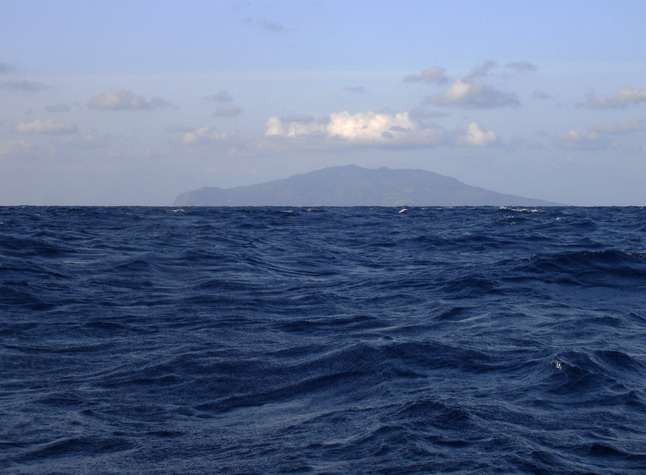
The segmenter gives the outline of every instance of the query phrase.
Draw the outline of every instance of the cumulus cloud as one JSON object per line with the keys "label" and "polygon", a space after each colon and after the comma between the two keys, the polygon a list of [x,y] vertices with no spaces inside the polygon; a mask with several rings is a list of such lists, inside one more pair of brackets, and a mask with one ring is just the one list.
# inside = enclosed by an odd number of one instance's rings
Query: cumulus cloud
{"label": "cumulus cloud", "polygon": [[640,118],[635,118],[630,121],[622,123],[603,124],[589,127],[589,130],[596,132],[606,133],[611,135],[626,134],[645,130],[644,125],[644,121]]}
{"label": "cumulus cloud", "polygon": [[646,102],[646,89],[636,89],[625,86],[621,86],[613,97],[609,97],[604,95],[597,95],[595,90],[590,90],[586,96],[586,100],[576,104],[580,107],[597,108],[610,108],[625,107],[629,105],[642,102]]}
{"label": "cumulus cloud", "polygon": [[17,141],[10,141],[0,142],[0,158],[22,158],[29,154],[35,150],[34,146],[22,140]]}
{"label": "cumulus cloud", "polygon": [[571,127],[567,132],[559,136],[559,142],[564,148],[578,150],[591,150],[616,149],[631,152],[639,152],[643,150],[639,144],[631,143],[627,143],[621,140],[610,140],[605,136],[595,131],[591,131],[587,133],[583,133]]}
{"label": "cumulus cloud", "polygon": [[476,122],[471,122],[468,127],[466,134],[459,136],[457,142],[459,144],[466,144],[466,145],[483,147],[497,140],[496,134],[492,131],[484,132]]}
{"label": "cumulus cloud", "polygon": [[56,135],[75,133],[77,129],[76,125],[65,123],[57,122],[51,119],[37,119],[31,122],[20,123],[15,127],[16,132],[23,133],[32,133]]}
{"label": "cumulus cloud", "polygon": [[588,127],[587,133],[572,128],[558,137],[561,146],[568,149],[583,150],[617,149],[625,151],[641,151],[641,145],[633,143],[628,143],[622,140],[617,140],[612,136],[623,135],[627,135],[645,130],[644,123],[640,117],[623,123],[602,124]]}
{"label": "cumulus cloud", "polygon": [[154,109],[163,108],[173,108],[175,107],[172,103],[161,98],[157,96],[154,96],[149,102],[150,108]]}
{"label": "cumulus cloud", "polygon": [[643,152],[643,148],[639,144],[635,143],[628,143],[621,141],[613,141],[611,145],[612,149],[617,149],[628,152]]}
{"label": "cumulus cloud", "polygon": [[28,92],[37,92],[45,90],[49,88],[47,85],[39,82],[28,81],[23,79],[24,80],[1,81],[0,84],[0,89],[7,89]]}
{"label": "cumulus cloud", "polygon": [[405,77],[403,81],[410,82],[422,82],[440,84],[446,83],[448,80],[443,69],[437,66],[435,66],[428,69],[424,70],[418,74],[413,74]]}
{"label": "cumulus cloud", "polygon": [[227,140],[231,137],[225,132],[219,132],[210,126],[204,126],[198,129],[184,133],[182,140],[183,144],[191,146],[200,145],[206,145]]}
{"label": "cumulus cloud", "polygon": [[[501,91],[488,84],[476,81],[476,78],[488,76],[493,69],[497,67],[497,63],[493,61],[486,61],[475,67],[467,74],[452,81],[450,86],[442,93],[429,98],[425,102],[429,104],[458,106],[460,107],[484,109],[520,105],[516,93]],[[449,82],[444,70],[438,65],[418,73],[405,77],[403,81],[412,82],[422,82],[440,84]],[[507,63],[507,68],[517,72],[534,71],[535,67],[529,63],[523,62]]]}
{"label": "cumulus cloud", "polygon": [[0,73],[9,73],[13,71],[13,66],[7,63],[1,62],[0,63]]}
{"label": "cumulus cloud", "polygon": [[45,110],[48,112],[53,113],[68,112],[72,109],[71,108],[68,104],[64,103],[60,103],[60,104],[45,106]]}
{"label": "cumulus cloud", "polygon": [[468,108],[475,108],[484,109],[511,106],[518,106],[519,102],[515,93],[500,91],[489,85],[485,84],[472,82],[466,78],[459,78],[453,82],[449,88],[443,93],[430,98],[428,102],[433,104],[442,105],[458,106]]}
{"label": "cumulus cloud", "polygon": [[571,127],[568,131],[559,136],[559,141],[563,147],[568,149],[585,150],[592,150],[605,148],[606,144],[598,132],[583,133]]}
{"label": "cumulus cloud", "polygon": [[211,96],[210,95],[210,99],[217,102],[222,103],[232,102],[233,100],[232,96],[225,90],[222,90]]}
{"label": "cumulus cloud", "polygon": [[275,116],[270,117],[265,124],[266,129],[265,136],[281,136],[291,138],[316,135],[325,136],[325,128],[329,122],[329,118],[324,118],[318,119],[312,116],[294,116],[282,118]]}
{"label": "cumulus cloud", "polygon": [[477,77],[482,77],[488,74],[490,70],[497,66],[497,63],[493,61],[485,61],[485,62],[477,66],[467,75],[465,79],[470,80]]}
{"label": "cumulus cloud", "polygon": [[513,62],[505,65],[505,68],[517,73],[533,72],[537,70],[536,66],[530,63],[526,62]]}
{"label": "cumulus cloud", "polygon": [[172,107],[172,104],[158,97],[153,97],[149,102],[142,96],[134,94],[126,90],[120,89],[111,89],[110,91],[93,97],[88,103],[88,107],[99,110],[152,110],[160,108]]}
{"label": "cumulus cloud", "polygon": [[420,123],[412,119],[407,111],[393,115],[369,111],[352,114],[347,111],[332,113],[329,117],[319,118],[304,117],[300,118],[284,119],[275,116],[270,118],[266,124],[266,137],[280,137],[296,140],[313,140],[320,146],[324,142],[331,146],[365,145],[378,146],[427,146],[439,143],[443,138],[443,130],[437,127],[422,127]]}
{"label": "cumulus cloud", "polygon": [[235,106],[231,105],[223,105],[225,106],[218,107],[215,112],[214,114],[215,116],[224,117],[231,117],[239,115],[241,113],[241,109]]}

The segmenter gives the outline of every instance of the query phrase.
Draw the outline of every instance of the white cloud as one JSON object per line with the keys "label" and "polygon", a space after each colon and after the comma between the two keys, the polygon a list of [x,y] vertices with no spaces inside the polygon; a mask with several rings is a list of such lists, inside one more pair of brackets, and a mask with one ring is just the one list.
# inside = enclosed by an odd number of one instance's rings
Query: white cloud
{"label": "white cloud", "polygon": [[568,131],[559,136],[559,140],[562,146],[568,149],[583,150],[596,150],[604,148],[608,145],[606,142],[598,132],[583,133],[571,127]]}
{"label": "white cloud", "polygon": [[407,133],[417,128],[416,124],[410,120],[407,112],[394,115],[384,114],[378,114],[371,112],[352,114],[346,111],[330,115],[330,122],[327,126],[327,130],[330,135],[339,137],[353,141],[371,141],[393,138],[392,132],[401,133]]}
{"label": "white cloud", "polygon": [[600,142],[601,137],[597,132],[593,132],[591,135],[580,132],[571,126],[568,131],[559,135],[559,140],[565,148],[578,149],[582,149],[599,148],[601,141]]}
{"label": "white cloud", "polygon": [[491,86],[486,84],[472,82],[464,78],[459,78],[453,82],[449,88],[443,93],[430,98],[428,102],[439,105],[451,105],[469,108],[478,108],[483,109],[510,106],[518,106],[519,104],[516,94],[497,90]]}
{"label": "white cloud", "polygon": [[463,144],[483,147],[497,140],[496,134],[492,131],[484,132],[476,122],[471,122],[467,129],[467,133],[459,137],[458,136],[457,144]]}
{"label": "white cloud", "polygon": [[610,140],[605,136],[596,131],[591,131],[586,134],[579,131],[571,127],[567,132],[559,136],[559,141],[564,148],[576,150],[598,150],[611,149],[620,150],[628,152],[642,152],[642,148],[639,144],[626,142],[621,140]]}
{"label": "white cloud", "polygon": [[591,150],[614,149],[633,152],[642,150],[641,145],[634,143],[628,143],[622,140],[613,139],[612,136],[621,135],[626,135],[645,130],[643,120],[638,117],[630,121],[622,123],[603,124],[589,127],[587,133],[572,128],[558,137],[561,146],[567,149],[582,150]]}
{"label": "white cloud", "polygon": [[639,90],[626,87],[621,87],[618,91],[616,97],[616,101],[622,104],[642,102],[646,101],[646,89]]}
{"label": "white cloud", "polygon": [[497,63],[493,61],[485,61],[484,63],[476,67],[467,75],[465,79],[470,80],[476,77],[482,77],[487,75],[491,69],[497,66]]}
{"label": "white cloud", "polygon": [[225,132],[219,132],[210,126],[204,126],[199,129],[187,132],[183,134],[182,142],[186,145],[192,146],[197,145],[205,145],[213,143],[225,141],[230,138],[230,135]]}
{"label": "white cloud", "polygon": [[9,73],[13,71],[13,66],[7,63],[1,62],[0,63],[0,73]]}
{"label": "white cloud", "polygon": [[232,102],[233,100],[232,96],[225,90],[221,90],[215,94],[210,97],[210,99],[220,103]]}
{"label": "white cloud", "polygon": [[646,102],[646,89],[636,89],[623,86],[618,89],[618,90],[614,97],[610,97],[603,95],[597,95],[594,90],[589,91],[584,102],[577,103],[577,106],[581,107],[596,108],[608,108],[625,107],[631,104]]}
{"label": "white cloud", "polygon": [[157,96],[154,96],[149,102],[150,108],[154,109],[163,108],[173,108],[175,107],[172,103],[161,98]]}
{"label": "white cloud", "polygon": [[612,148],[617,149],[628,152],[643,152],[643,148],[639,144],[635,143],[628,143],[621,141],[613,141],[611,145]]}
{"label": "white cloud", "polygon": [[22,140],[17,141],[12,141],[0,142],[0,158],[25,158],[26,153],[33,152],[35,148],[34,146]]}
{"label": "white cloud", "polygon": [[422,71],[421,73],[417,74],[410,75],[404,78],[404,81],[409,82],[423,82],[441,84],[446,83],[448,80],[445,74],[443,69],[437,66],[435,66],[428,69]]}
{"label": "white cloud", "polygon": [[146,101],[143,96],[137,95],[125,90],[119,89],[111,89],[110,91],[93,97],[88,103],[88,107],[100,110],[150,110],[168,107],[172,107],[172,104],[158,97],[153,97],[150,101]]}
{"label": "white cloud", "polygon": [[49,118],[47,119],[37,119],[31,122],[20,123],[15,127],[16,132],[23,133],[29,133],[50,134],[54,135],[67,134],[76,132],[77,128],[75,125],[66,123],[57,122]]}
{"label": "white cloud", "polygon": [[[474,81],[475,78],[488,76],[497,65],[495,61],[486,61],[471,70],[468,74],[453,81],[449,87],[442,93],[426,99],[427,104],[454,106],[477,109],[485,109],[510,106],[519,106],[518,96],[512,92],[501,91],[488,84]],[[438,66],[434,66],[419,73],[405,77],[403,81],[412,82],[423,82],[441,84],[448,82],[444,69]],[[516,72],[523,72],[536,70],[535,66],[525,62],[508,63],[506,67]]]}
{"label": "white cloud", "polygon": [[625,134],[644,130],[644,121],[640,118],[635,118],[630,121],[622,123],[603,124],[589,127],[589,130],[614,135],[621,134]]}
{"label": "white cloud", "polygon": [[439,143],[444,137],[442,129],[435,127],[422,127],[419,122],[411,119],[408,112],[399,113],[394,115],[369,111],[351,114],[347,111],[332,113],[329,117],[321,118],[281,119],[275,116],[270,118],[266,124],[266,137],[283,137],[289,139],[307,139],[315,141],[320,147],[322,140],[330,146],[349,145],[394,146],[427,146]]}
{"label": "white cloud", "polygon": [[533,72],[537,70],[536,66],[530,63],[526,62],[513,62],[505,65],[506,68],[510,69],[514,72],[518,73]]}
{"label": "white cloud", "polygon": [[241,113],[241,109],[235,106],[231,105],[223,105],[225,106],[218,107],[215,112],[215,116],[224,117],[230,117],[239,115]]}

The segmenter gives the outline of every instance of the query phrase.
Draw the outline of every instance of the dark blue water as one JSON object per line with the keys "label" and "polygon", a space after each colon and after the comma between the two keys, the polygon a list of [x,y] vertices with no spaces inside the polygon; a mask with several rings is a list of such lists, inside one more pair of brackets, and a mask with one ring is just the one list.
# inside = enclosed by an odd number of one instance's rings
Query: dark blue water
{"label": "dark blue water", "polygon": [[646,210],[642,208],[437,209],[351,208],[298,209],[154,208],[25,208],[0,208],[0,470],[4,472],[53,473],[167,472],[252,473],[293,472],[339,473],[422,472],[638,473],[646,471]]}

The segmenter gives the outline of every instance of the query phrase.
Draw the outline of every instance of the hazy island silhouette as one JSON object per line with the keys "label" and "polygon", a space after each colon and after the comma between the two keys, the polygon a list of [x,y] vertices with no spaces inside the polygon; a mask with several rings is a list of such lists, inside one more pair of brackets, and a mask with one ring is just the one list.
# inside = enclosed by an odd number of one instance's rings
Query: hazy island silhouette
{"label": "hazy island silhouette", "polygon": [[420,169],[392,169],[388,168],[368,169],[353,165],[331,167],[259,184],[231,188],[207,187],[183,193],[175,199],[174,206],[404,206],[558,206],[553,202],[505,194],[465,184],[453,178]]}

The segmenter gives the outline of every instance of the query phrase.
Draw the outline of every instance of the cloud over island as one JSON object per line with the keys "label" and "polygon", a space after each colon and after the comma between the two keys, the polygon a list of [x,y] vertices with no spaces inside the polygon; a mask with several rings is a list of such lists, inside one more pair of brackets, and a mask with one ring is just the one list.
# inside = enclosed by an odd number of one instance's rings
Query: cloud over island
{"label": "cloud over island", "polygon": [[333,113],[328,117],[317,118],[308,116],[288,118],[270,117],[266,124],[265,137],[281,137],[294,140],[299,139],[307,139],[317,142],[326,141],[331,145],[371,145],[376,146],[431,145],[441,142],[445,136],[442,129],[438,127],[424,127],[410,117],[408,111],[395,114],[377,113],[370,111],[352,114],[347,111]]}
{"label": "cloud over island", "polygon": [[352,114],[346,110],[323,117],[302,116],[286,118],[274,116],[269,118],[265,125],[266,129],[265,138],[288,140],[295,145],[320,149],[341,147],[366,146],[389,148],[422,148],[440,145],[460,145],[484,147],[497,141],[497,135],[492,131],[484,131],[478,123],[471,122],[464,134],[448,133],[442,127],[435,125],[426,126],[413,118],[409,112],[391,114],[369,111]]}
{"label": "cloud over island", "polygon": [[40,119],[40,118],[33,121],[20,123],[15,127],[15,131],[19,133],[33,133],[37,134],[60,135],[73,133],[77,131],[77,127],[73,124],[58,122],[51,119]]}
{"label": "cloud over island", "polygon": [[589,108],[619,108],[642,102],[646,102],[646,89],[639,89],[622,86],[613,97],[602,95],[597,95],[595,90],[588,91],[585,101],[577,103],[577,106]]}
{"label": "cloud over island", "polygon": [[519,106],[519,101],[515,93],[497,90],[493,86],[486,84],[474,82],[466,78],[457,78],[447,90],[442,93],[429,98],[426,103],[438,105],[457,106],[468,108],[485,109],[509,106]]}
{"label": "cloud over island", "polygon": [[94,96],[88,103],[88,107],[99,110],[112,110],[110,111],[123,110],[137,111],[144,110],[152,110],[162,108],[172,107],[171,103],[159,97],[153,97],[148,102],[144,97],[123,89],[112,89],[104,93]]}

